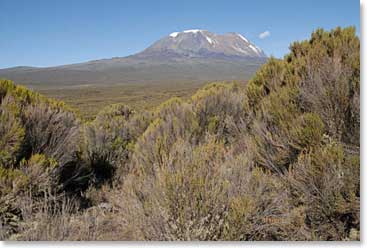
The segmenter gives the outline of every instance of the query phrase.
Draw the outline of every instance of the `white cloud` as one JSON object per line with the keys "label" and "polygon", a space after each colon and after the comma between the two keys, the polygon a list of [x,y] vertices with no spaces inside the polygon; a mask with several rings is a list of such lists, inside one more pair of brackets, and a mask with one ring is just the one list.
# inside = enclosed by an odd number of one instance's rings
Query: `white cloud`
{"label": "white cloud", "polygon": [[267,30],[259,34],[259,38],[262,39],[266,38],[266,37],[270,36],[271,32],[270,34],[270,31]]}

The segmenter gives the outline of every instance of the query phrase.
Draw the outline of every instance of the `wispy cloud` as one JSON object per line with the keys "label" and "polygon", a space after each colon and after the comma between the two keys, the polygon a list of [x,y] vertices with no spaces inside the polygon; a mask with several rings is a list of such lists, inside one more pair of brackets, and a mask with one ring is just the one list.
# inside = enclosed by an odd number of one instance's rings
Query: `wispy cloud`
{"label": "wispy cloud", "polygon": [[267,30],[259,34],[259,38],[261,39],[265,39],[266,37],[270,36],[271,32],[270,34],[270,31]]}

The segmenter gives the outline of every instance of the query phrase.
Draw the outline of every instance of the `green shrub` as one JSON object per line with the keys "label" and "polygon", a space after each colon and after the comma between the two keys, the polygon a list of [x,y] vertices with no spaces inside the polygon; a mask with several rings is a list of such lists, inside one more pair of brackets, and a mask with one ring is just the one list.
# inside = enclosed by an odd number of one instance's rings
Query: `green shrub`
{"label": "green shrub", "polygon": [[249,83],[246,89],[250,106],[252,106],[256,117],[251,131],[256,144],[259,163],[280,173],[284,173],[288,166],[296,160],[299,152],[320,142],[322,134],[324,133],[344,143],[348,143],[355,151],[359,149],[359,45],[359,39],[355,35],[355,28],[349,28],[341,29],[337,28],[329,32],[319,29],[314,32],[310,40],[294,43],[291,47],[291,53],[282,60],[272,59],[260,69]]}
{"label": "green shrub", "polygon": [[59,166],[58,162],[52,158],[48,158],[42,154],[35,154],[28,160],[23,160],[20,165],[20,169],[27,178],[28,181],[27,186],[23,191],[30,190],[32,191],[34,197],[47,195],[51,192],[58,192],[58,186],[57,184],[58,180],[57,175],[54,174],[55,169]]}
{"label": "green shrub", "polygon": [[317,240],[339,240],[348,239],[351,229],[355,229],[359,230],[360,216],[359,203],[359,157],[345,154],[343,147],[339,144],[332,141],[310,152],[300,155],[297,162],[293,164],[289,173],[288,183],[292,190],[292,195],[296,204],[304,206],[305,210],[305,223],[313,233],[312,239]]}
{"label": "green shrub", "polygon": [[[0,238],[4,239],[19,231],[19,225],[26,213],[21,210],[21,206],[23,203],[24,197],[31,197],[34,202],[41,199],[45,199],[58,190],[57,185],[57,178],[52,174],[53,170],[57,165],[56,160],[48,159],[43,155],[37,154],[32,156],[29,160],[22,160],[19,169],[7,169],[0,166],[0,226],[2,227],[0,230]],[[38,204],[35,204],[27,207],[34,208],[38,208]]]}
{"label": "green shrub", "polygon": [[130,121],[133,115],[133,111],[125,105],[119,104],[117,105],[112,105],[101,111],[93,122],[85,124],[83,132],[83,137],[84,137],[82,150],[84,159],[92,170],[94,175],[95,183],[98,184],[107,180],[111,180],[118,169],[121,175],[128,173],[126,164],[129,158],[129,146],[135,141],[131,129]]}
{"label": "green shrub", "polygon": [[255,150],[257,157],[257,162],[269,169],[278,173],[283,173],[289,165],[296,157],[300,149],[296,149],[293,145],[293,139],[291,131],[292,128],[297,128],[294,126],[301,123],[296,123],[297,117],[302,113],[298,108],[297,97],[299,92],[293,87],[283,87],[276,92],[272,92],[266,97],[262,101],[259,109],[256,113],[256,117],[251,132],[253,136],[254,143],[258,146]]}
{"label": "green shrub", "polygon": [[26,89],[25,87],[14,85],[11,81],[5,80],[0,80],[1,116],[5,121],[0,123],[0,131],[8,133],[0,138],[0,144],[5,147],[0,153],[3,166],[18,168],[20,167],[20,161],[29,159],[35,154],[41,154],[51,159],[55,159],[59,165],[55,172],[60,185],[64,185],[64,188],[73,183],[78,184],[78,178],[82,178],[86,176],[86,171],[83,164],[78,159],[80,136],[80,122],[78,116],[62,102],[57,101],[50,99]]}
{"label": "green shrub", "polygon": [[20,170],[16,169],[9,169],[2,167],[0,167],[0,197],[4,197],[9,194],[16,193],[21,189],[25,187],[26,186],[28,181],[26,176]]}
{"label": "green shrub", "polygon": [[247,127],[249,116],[246,106],[247,99],[246,98],[243,90],[239,85],[232,83],[233,84],[223,83],[213,83],[198,91],[191,99],[194,110],[198,118],[201,134],[204,138],[206,132],[210,132],[212,134],[217,135],[219,140],[223,140],[226,142],[234,141],[236,134],[232,129],[241,128],[247,129]]}
{"label": "green shrub", "polygon": [[25,107],[23,114],[22,112],[25,131],[25,141],[22,148],[24,153],[24,157],[27,158],[30,154],[41,153],[53,158],[57,160],[62,165],[74,160],[74,155],[78,148],[80,123],[74,113],[66,111],[61,107],[54,107],[44,103],[40,103],[36,105],[32,104]]}
{"label": "green shrub", "polygon": [[196,143],[196,139],[198,130],[198,124],[195,113],[193,112],[190,104],[185,103],[178,99],[173,99],[162,104],[157,110],[155,114],[157,117],[149,126],[136,143],[134,147],[133,161],[134,165],[141,168],[148,173],[154,173],[155,168],[162,166],[170,155],[172,146],[180,139],[193,143]]}
{"label": "green shrub", "polygon": [[18,116],[17,112],[13,110],[14,108],[13,104],[8,103],[8,99],[3,99],[0,105],[0,167],[10,168],[16,165],[19,156],[21,146],[24,140],[24,129]]}
{"label": "green shrub", "polygon": [[277,59],[271,57],[256,73],[254,77],[249,81],[246,88],[246,92],[248,99],[250,105],[252,109],[256,110],[257,106],[262,99],[266,96],[284,86],[288,86],[291,87],[297,85],[298,81],[293,72],[293,69],[286,61]]}
{"label": "green shrub", "polygon": [[129,178],[124,186],[125,197],[129,195],[132,198],[124,198],[129,202],[133,201],[138,203],[141,207],[133,207],[136,205],[127,205],[123,214],[130,225],[134,225],[136,219],[142,220],[133,228],[136,234],[142,233],[146,239],[159,240],[217,240],[222,238],[221,234],[225,228],[226,208],[227,199],[228,183],[222,175],[225,150],[223,144],[216,144],[213,138],[209,138],[208,144],[198,146],[194,146],[189,142],[182,139],[177,140],[170,148],[170,152],[160,165],[153,168],[154,174],[144,169],[138,170]]}
{"label": "green shrub", "polygon": [[311,113],[307,113],[302,115],[295,121],[295,125],[291,128],[290,133],[292,140],[292,146],[299,150],[306,149],[313,147],[315,147],[320,144],[323,138],[324,130],[324,125],[321,119],[317,114]]}
{"label": "green shrub", "polygon": [[355,28],[344,28],[346,29],[337,28],[328,32],[321,29],[316,30],[309,41],[299,42],[294,43],[291,47],[291,54],[288,55],[288,62],[296,69],[294,69],[300,79],[300,99],[305,110],[319,114],[325,124],[327,132],[336,139],[356,145],[359,145],[359,130],[360,116],[359,112],[360,86],[360,43],[359,39],[355,34]]}

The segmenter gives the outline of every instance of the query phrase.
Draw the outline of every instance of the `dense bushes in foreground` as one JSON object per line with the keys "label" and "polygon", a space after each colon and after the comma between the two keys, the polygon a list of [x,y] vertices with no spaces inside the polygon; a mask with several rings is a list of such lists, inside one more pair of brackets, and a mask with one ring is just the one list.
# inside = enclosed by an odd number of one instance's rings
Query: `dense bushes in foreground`
{"label": "dense bushes in foreground", "polygon": [[360,122],[359,101],[360,97],[359,40],[353,28],[337,28],[328,32],[321,29],[314,32],[309,40],[291,44],[290,53],[282,60],[271,58],[245,86],[234,83],[213,83],[201,89],[188,102],[174,97],[153,111],[138,113],[126,106],[118,104],[108,107],[96,116],[95,120],[84,124],[76,114],[61,103],[50,100],[5,80],[0,82],[0,238],[15,240],[359,240],[360,220],[359,134]]}

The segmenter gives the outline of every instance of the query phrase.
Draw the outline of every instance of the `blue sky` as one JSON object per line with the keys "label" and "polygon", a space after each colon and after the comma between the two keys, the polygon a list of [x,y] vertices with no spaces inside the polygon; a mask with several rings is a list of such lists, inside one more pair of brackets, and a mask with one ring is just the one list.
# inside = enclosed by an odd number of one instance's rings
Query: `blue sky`
{"label": "blue sky", "polygon": [[306,39],[312,31],[319,27],[330,29],[337,26],[356,26],[358,35],[360,31],[360,23],[359,0],[276,0],[227,0],[219,1],[211,0],[161,1],[157,0],[151,1],[114,1],[110,0],[100,1],[95,0],[83,1],[64,0],[60,1],[38,1],[0,0],[0,68],[24,65],[35,66],[50,66],[80,62],[97,59],[129,55],[140,51],[162,37],[172,32],[190,29],[203,29],[218,33],[237,32],[242,34],[265,51],[269,55],[281,57],[288,52],[289,45],[292,41]]}

